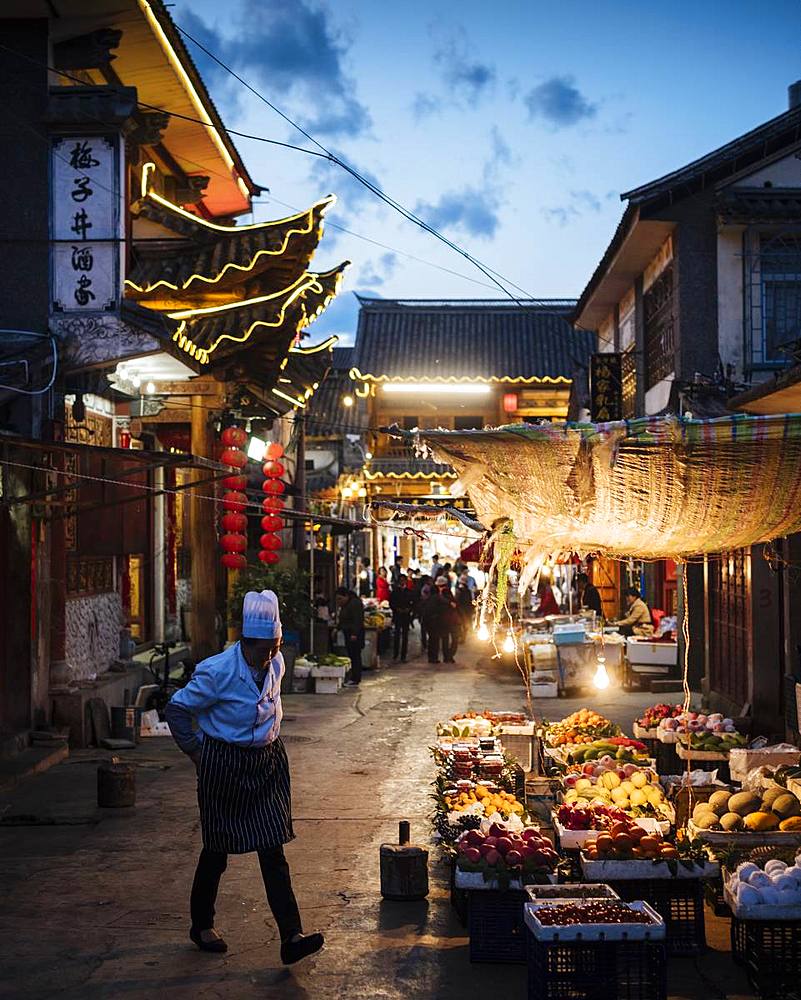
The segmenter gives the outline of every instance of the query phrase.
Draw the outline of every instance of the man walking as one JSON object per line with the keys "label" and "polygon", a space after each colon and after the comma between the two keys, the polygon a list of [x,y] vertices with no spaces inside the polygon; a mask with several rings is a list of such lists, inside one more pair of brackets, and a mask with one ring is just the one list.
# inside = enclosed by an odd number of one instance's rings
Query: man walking
{"label": "man walking", "polygon": [[361,600],[355,592],[345,587],[339,587],[336,592],[336,599],[339,610],[338,619],[338,627],[342,630],[347,654],[351,662],[351,670],[343,686],[351,687],[360,685],[362,671],[361,652],[364,645],[364,608]]}
{"label": "man walking", "polygon": [[428,636],[428,663],[439,663],[440,648],[442,648],[443,662],[453,662],[457,644],[456,633],[458,626],[458,613],[455,600],[450,591],[447,579],[441,575],[436,582],[435,589],[423,603],[421,610],[421,619],[425,626]]}
{"label": "man walking", "polygon": [[389,600],[390,606],[393,612],[393,635],[394,639],[393,654],[393,660],[407,662],[408,636],[413,605],[413,593],[408,588],[405,574],[399,574],[397,582],[392,588]]}

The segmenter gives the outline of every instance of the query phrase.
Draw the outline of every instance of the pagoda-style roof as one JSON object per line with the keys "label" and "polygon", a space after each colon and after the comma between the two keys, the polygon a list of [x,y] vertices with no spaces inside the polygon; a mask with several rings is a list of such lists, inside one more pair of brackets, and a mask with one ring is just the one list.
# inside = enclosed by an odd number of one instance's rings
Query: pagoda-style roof
{"label": "pagoda-style roof", "polygon": [[307,268],[321,239],[325,212],[336,200],[333,194],[323,198],[306,210],[283,219],[247,225],[227,226],[211,222],[166,199],[152,188],[153,164],[145,164],[142,171],[141,196],[132,208],[136,216],[158,224],[182,238],[134,242],[132,266],[125,284],[128,297],[153,304],[161,309],[221,304],[241,297],[241,285],[269,270],[269,291],[288,288]]}
{"label": "pagoda-style roof", "polygon": [[[279,291],[219,306],[171,312],[169,317],[181,322],[173,337],[179,348],[203,365],[228,361],[233,354],[240,355],[244,345],[248,345],[246,356],[235,358],[239,367],[245,365],[249,377],[274,375],[286,355],[291,343],[324,309],[337,292],[348,262],[326,273],[304,272],[292,285]],[[254,338],[253,333],[259,330],[274,332],[274,336]]]}

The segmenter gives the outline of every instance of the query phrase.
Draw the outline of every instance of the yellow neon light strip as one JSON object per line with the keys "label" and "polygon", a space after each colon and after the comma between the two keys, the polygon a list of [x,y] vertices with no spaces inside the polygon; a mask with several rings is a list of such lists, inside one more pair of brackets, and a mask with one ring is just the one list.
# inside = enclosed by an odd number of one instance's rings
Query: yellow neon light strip
{"label": "yellow neon light strip", "polygon": [[278,396],[289,402],[294,406],[299,406],[305,409],[305,402],[299,399],[294,398],[287,394],[276,388],[272,388],[271,391]]}
{"label": "yellow neon light strip", "polygon": [[[223,340],[230,340],[237,343],[243,343],[248,340],[253,330],[260,326],[275,328],[283,325],[287,309],[297,298],[309,290],[319,293],[323,292],[322,280],[335,273],[335,286],[333,291],[329,293],[314,314],[318,315],[336,294],[344,274],[340,269],[322,274],[305,273],[292,285],[282,291],[248,300],[217,306],[177,312],[167,314],[170,318],[181,320],[181,324],[172,337],[179,347],[203,364],[207,364],[211,354]],[[258,304],[281,297],[283,295],[287,296],[281,307],[279,315],[276,321],[255,320],[242,335],[223,334],[207,349],[199,348],[184,333],[187,321],[197,316],[215,314]],[[312,321],[306,316],[305,321],[299,319],[297,331]]]}
{"label": "yellow neon light strip", "polygon": [[289,354],[295,354],[312,355],[330,349],[338,342],[339,338],[337,335],[333,335],[319,344],[311,346],[305,348],[301,347],[291,347]]}
{"label": "yellow neon light strip", "polygon": [[323,215],[336,201],[336,196],[331,194],[315,202],[311,208],[283,218],[279,220],[233,226],[226,226],[211,222],[188,211],[175,203],[170,201],[151,189],[149,181],[150,175],[156,168],[156,163],[149,161],[142,166],[141,183],[141,198],[147,197],[191,221],[211,230],[219,232],[228,233],[261,229],[297,221],[305,217],[317,207]]}
{"label": "yellow neon light strip", "polygon": [[366,381],[362,389],[358,388],[354,389],[354,394],[359,398],[367,398],[370,393],[370,387]]}
{"label": "yellow neon light strip", "polygon": [[[201,119],[205,124],[209,135],[232,174],[232,178],[244,182],[239,176],[233,159],[212,121],[200,96],[197,92],[191,80],[173,47],[166,35],[148,0],[138,0],[140,7],[153,32],[193,103]],[[250,192],[245,197],[250,203]]]}
{"label": "yellow neon light strip", "polygon": [[488,378],[481,376],[454,376],[434,378],[423,376],[413,379],[403,376],[378,375],[370,373],[362,373],[358,368],[352,367],[349,373],[351,380],[381,383],[415,383],[424,382],[434,384],[467,383],[546,384],[559,384],[568,385],[572,384],[572,379],[564,376],[534,376],[530,377],[516,376],[492,376]]}
{"label": "yellow neon light strip", "polygon": [[447,472],[435,473],[428,473],[420,471],[412,473],[408,472],[397,473],[395,472],[378,472],[372,473],[365,468],[363,471],[366,478],[371,481],[382,479],[402,479],[415,480],[422,479],[431,480],[441,478],[457,478],[456,473]]}

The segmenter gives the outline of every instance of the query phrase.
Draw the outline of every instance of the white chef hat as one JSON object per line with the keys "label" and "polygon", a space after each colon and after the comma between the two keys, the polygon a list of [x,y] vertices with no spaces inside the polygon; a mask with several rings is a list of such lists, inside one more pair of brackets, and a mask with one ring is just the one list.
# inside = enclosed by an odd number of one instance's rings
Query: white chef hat
{"label": "white chef hat", "polygon": [[282,630],[280,618],[279,605],[277,596],[273,591],[265,590],[261,592],[247,592],[243,602],[243,615],[242,638],[276,638],[281,636]]}

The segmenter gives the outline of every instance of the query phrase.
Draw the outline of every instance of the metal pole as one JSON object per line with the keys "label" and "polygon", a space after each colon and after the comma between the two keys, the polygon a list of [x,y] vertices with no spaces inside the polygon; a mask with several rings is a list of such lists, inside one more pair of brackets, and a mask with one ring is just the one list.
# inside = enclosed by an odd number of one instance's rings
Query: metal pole
{"label": "metal pole", "polygon": [[312,517],[309,522],[309,552],[310,580],[309,585],[311,609],[312,607],[310,622],[310,642],[309,647],[311,656],[314,654],[315,615],[314,606],[314,564],[315,552],[314,529],[314,522]]}

